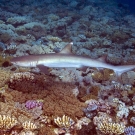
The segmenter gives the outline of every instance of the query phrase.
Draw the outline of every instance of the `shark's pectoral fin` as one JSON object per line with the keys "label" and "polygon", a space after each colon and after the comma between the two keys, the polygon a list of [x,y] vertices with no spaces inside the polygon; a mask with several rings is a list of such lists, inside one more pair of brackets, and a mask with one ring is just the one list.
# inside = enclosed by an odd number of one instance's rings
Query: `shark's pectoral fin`
{"label": "shark's pectoral fin", "polygon": [[51,75],[50,74],[49,68],[43,65],[37,65],[37,66],[41,72],[47,75]]}
{"label": "shark's pectoral fin", "polygon": [[86,72],[86,71],[88,67],[87,66],[83,66],[76,69],[80,71]]}

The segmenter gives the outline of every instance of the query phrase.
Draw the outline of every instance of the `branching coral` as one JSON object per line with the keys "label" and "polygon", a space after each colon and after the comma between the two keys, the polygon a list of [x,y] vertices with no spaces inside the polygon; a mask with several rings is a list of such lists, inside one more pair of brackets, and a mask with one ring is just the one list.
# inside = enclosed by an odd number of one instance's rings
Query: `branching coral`
{"label": "branching coral", "polygon": [[64,115],[61,117],[54,118],[54,122],[60,127],[63,128],[61,127],[68,128],[69,128],[75,123],[74,120],[73,120],[69,117],[65,115]]}
{"label": "branching coral", "polygon": [[113,134],[118,135],[124,133],[125,126],[124,123],[117,123],[113,122],[112,118],[106,114],[104,113],[99,113],[99,116],[95,116],[93,120],[94,123],[97,127],[97,131],[98,129],[101,133],[108,134]]}
{"label": "branching coral", "polygon": [[16,124],[17,126],[17,122],[18,123],[16,118],[10,116],[4,115],[0,115],[0,130],[5,131],[9,130],[15,126]]}
{"label": "branching coral", "polygon": [[26,121],[23,123],[22,124],[23,129],[27,131],[27,130],[30,131],[36,130],[38,128],[37,125],[30,121]]}
{"label": "branching coral", "polygon": [[102,133],[107,134],[112,134],[119,135],[123,133],[124,133],[125,125],[117,123],[113,123],[111,122],[109,123],[105,121],[103,121],[99,123],[97,127]]}

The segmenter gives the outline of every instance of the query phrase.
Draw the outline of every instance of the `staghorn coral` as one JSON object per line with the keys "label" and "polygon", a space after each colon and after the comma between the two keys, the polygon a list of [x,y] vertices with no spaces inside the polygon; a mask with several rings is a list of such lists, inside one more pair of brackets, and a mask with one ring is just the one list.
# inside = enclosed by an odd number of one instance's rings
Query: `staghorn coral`
{"label": "staghorn coral", "polygon": [[15,124],[16,126],[18,122],[16,118],[14,117],[9,116],[5,115],[0,115],[0,130],[5,131],[9,130],[15,126]]}

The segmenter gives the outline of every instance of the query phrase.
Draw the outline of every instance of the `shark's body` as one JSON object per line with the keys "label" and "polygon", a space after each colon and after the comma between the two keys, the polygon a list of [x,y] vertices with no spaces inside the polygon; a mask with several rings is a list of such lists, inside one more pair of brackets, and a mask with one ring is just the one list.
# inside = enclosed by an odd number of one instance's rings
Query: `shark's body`
{"label": "shark's body", "polygon": [[96,59],[92,59],[88,57],[81,56],[75,55],[72,54],[70,50],[71,50],[71,47],[72,43],[70,43],[59,53],[44,54],[38,55],[32,55],[26,56],[16,57],[11,60],[11,64],[12,63],[19,66],[28,67],[37,67],[41,65],[47,67],[74,67],[76,68],[85,67],[83,66],[88,67],[105,68],[112,69],[116,73],[119,75],[120,75],[125,72],[131,70],[135,68],[135,65],[126,65],[116,66],[106,63],[103,58]]}

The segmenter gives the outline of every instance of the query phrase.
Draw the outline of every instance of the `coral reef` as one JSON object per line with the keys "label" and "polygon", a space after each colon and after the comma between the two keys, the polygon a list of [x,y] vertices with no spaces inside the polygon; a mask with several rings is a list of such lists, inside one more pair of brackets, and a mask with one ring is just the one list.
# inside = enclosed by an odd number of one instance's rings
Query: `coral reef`
{"label": "coral reef", "polygon": [[[49,75],[40,72],[38,68],[29,68],[19,67],[10,63],[10,58],[19,56],[30,55],[40,55],[48,53],[59,53],[65,46],[68,42],[73,42],[72,53],[77,55],[88,56],[94,59],[97,59],[105,55],[105,60],[107,63],[115,66],[120,65],[135,65],[135,17],[131,11],[130,4],[124,4],[124,1],[118,3],[118,2],[111,0],[73,0],[42,0],[38,1],[34,0],[11,0],[0,0],[0,7],[0,77],[0,134],[3,135],[98,135],[113,134],[117,135],[121,134],[130,135],[135,135],[135,128],[133,127],[135,123],[135,71],[133,70],[125,72],[118,78],[114,71],[109,69],[100,69],[88,67],[86,69],[66,68],[53,68],[49,69]],[[133,0],[131,5],[134,5]]]}

